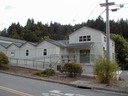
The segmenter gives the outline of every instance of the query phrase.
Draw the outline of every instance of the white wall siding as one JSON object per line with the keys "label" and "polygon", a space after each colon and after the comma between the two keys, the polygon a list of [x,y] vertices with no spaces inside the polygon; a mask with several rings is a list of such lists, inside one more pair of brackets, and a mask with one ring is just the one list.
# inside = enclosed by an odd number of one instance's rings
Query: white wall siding
{"label": "white wall siding", "polygon": [[20,48],[13,44],[11,45],[7,48],[7,56],[10,58],[19,58],[20,55],[19,50]]}
{"label": "white wall siding", "polygon": [[46,49],[47,49],[47,56],[51,55],[52,54],[60,54],[60,47],[57,46],[50,43],[46,41],[45,41],[41,43],[37,46],[36,45],[36,50],[37,56],[35,57],[45,56],[43,54],[43,50]]}
{"label": "white wall siding", "polygon": [[[75,43],[80,43],[93,42],[101,42],[101,35],[102,33],[101,32],[90,28],[84,27],[82,27],[82,28],[69,35],[69,42],[70,44]],[[91,41],[79,42],[79,37],[82,36],[86,36],[89,35],[91,36]]]}
{"label": "white wall siding", "polygon": [[7,55],[6,52],[7,54],[6,49],[6,48],[1,45],[0,46],[0,52],[2,52]]}
{"label": "white wall siding", "polygon": [[[34,46],[31,44],[27,42],[28,43],[26,43],[20,47],[19,58],[23,59],[27,59],[35,57],[36,53],[35,52],[35,46]],[[28,55],[26,55],[26,51],[28,50]]]}

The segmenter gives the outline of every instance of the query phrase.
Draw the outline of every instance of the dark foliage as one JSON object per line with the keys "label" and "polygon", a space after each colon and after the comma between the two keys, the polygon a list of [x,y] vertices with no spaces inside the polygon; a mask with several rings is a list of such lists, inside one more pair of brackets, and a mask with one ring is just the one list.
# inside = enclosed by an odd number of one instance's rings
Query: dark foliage
{"label": "dark foliage", "polygon": [[[82,27],[82,26],[86,26],[105,32],[105,25],[106,21],[105,23],[103,19],[100,15],[96,20],[88,20],[87,22],[83,22],[80,24],[76,24],[75,26],[69,25],[61,25],[60,23],[54,22],[55,23],[51,22],[50,24],[42,24],[42,22],[38,22],[36,23],[35,24],[34,19],[28,19],[28,20],[25,26],[21,26],[19,22],[16,24],[17,23],[12,23],[10,27],[7,29],[2,29],[4,30],[0,31],[0,35],[13,38],[27,40],[25,41],[37,42],[41,40],[45,37],[47,36],[52,39],[59,40],[64,39],[68,39],[69,34],[70,34],[74,31]],[[114,20],[110,20],[110,23],[111,33],[118,34],[124,37],[124,38],[128,38],[128,20],[125,20],[121,19],[116,22]]]}
{"label": "dark foliage", "polygon": [[8,58],[4,53],[0,52],[0,68],[1,68],[7,65],[9,62]]}

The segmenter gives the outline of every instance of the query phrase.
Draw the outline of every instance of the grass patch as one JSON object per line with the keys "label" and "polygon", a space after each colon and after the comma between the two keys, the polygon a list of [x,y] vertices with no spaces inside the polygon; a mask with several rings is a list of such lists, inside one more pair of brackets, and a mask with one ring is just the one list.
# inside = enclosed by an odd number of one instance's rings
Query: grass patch
{"label": "grass patch", "polygon": [[56,73],[53,69],[47,69],[45,70],[44,70],[33,73],[33,75],[36,75],[42,77],[54,76]]}

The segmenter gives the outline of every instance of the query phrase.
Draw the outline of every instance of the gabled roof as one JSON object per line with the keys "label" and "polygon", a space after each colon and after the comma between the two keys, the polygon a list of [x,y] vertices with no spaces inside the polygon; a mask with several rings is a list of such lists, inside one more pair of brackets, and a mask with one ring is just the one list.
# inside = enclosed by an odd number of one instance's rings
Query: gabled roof
{"label": "gabled roof", "polygon": [[0,40],[3,40],[15,43],[25,43],[27,41],[23,40],[15,39],[7,37],[0,36]]}
{"label": "gabled roof", "polygon": [[0,45],[6,48],[12,44],[10,43],[8,43],[0,42]]}
{"label": "gabled roof", "polygon": [[0,45],[1,45],[6,48],[7,48],[12,44],[14,44],[19,47],[27,41],[16,39],[6,37],[0,36]]}
{"label": "gabled roof", "polygon": [[98,32],[105,35],[106,34],[102,31],[92,28],[85,26],[84,26],[80,28],[69,35],[69,36],[76,33],[77,32],[79,32],[81,30],[86,30],[84,29],[88,30],[92,30],[92,32]]}
{"label": "gabled roof", "polygon": [[69,41],[67,40],[61,40],[57,41],[55,40],[50,39],[46,40],[46,41],[57,46],[62,47],[66,47],[66,43],[70,44],[69,43]]}

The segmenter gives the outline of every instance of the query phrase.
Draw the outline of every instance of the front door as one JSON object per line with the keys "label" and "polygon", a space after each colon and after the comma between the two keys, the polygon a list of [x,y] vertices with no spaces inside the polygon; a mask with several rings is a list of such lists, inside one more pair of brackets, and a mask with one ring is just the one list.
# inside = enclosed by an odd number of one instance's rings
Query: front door
{"label": "front door", "polygon": [[80,63],[90,63],[90,50],[80,50]]}

